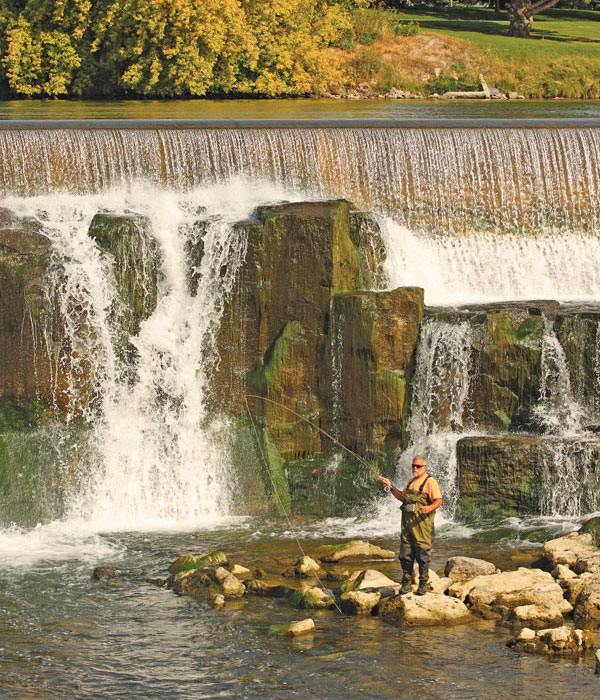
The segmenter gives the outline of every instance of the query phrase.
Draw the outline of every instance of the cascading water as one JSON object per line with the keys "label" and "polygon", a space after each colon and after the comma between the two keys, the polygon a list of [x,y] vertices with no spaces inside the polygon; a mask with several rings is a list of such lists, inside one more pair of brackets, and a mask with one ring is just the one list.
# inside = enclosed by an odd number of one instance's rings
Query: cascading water
{"label": "cascading water", "polygon": [[545,319],[545,329],[542,345],[542,363],[540,398],[538,405],[534,408],[534,417],[541,427],[543,432],[557,434],[566,437],[580,434],[584,431],[583,424],[585,417],[585,411],[574,398],[571,389],[569,374],[565,353],[554,331],[551,320]]}
{"label": "cascading water", "polygon": [[[265,185],[260,192],[247,183],[231,183],[227,189],[216,187],[177,195],[153,189],[81,197],[69,195],[10,199],[5,203],[20,216],[36,217],[52,241],[57,268],[55,287],[70,346],[72,363],[68,378],[68,422],[81,418],[93,431],[84,462],[86,470],[66,496],[66,520],[82,522],[96,530],[135,529],[191,523],[226,515],[229,509],[228,467],[230,463],[227,421],[210,413],[207,404],[208,383],[218,358],[215,341],[223,305],[245,253],[244,232],[234,231],[231,224],[246,217],[257,201],[284,198],[284,194]],[[113,311],[117,294],[110,257],[102,253],[88,233],[93,215],[104,210],[119,212],[134,211],[148,217],[161,260],[156,309],[141,325],[138,335],[128,338],[135,349],[132,367],[119,351]],[[202,256],[198,267],[191,271],[186,245],[197,242],[198,223],[202,223]],[[97,401],[84,401],[77,381],[85,373]],[[189,288],[190,272],[195,277],[194,295]],[[87,330],[82,335],[80,319],[84,318]],[[228,199],[237,193],[236,203]]]}
{"label": "cascading water", "polygon": [[362,207],[391,215],[396,222],[422,232],[463,233],[487,231],[501,235],[510,232],[571,231],[596,232],[600,225],[600,130],[592,128],[430,128],[426,127],[396,128],[323,127],[312,124],[311,128],[285,127],[253,128],[250,122],[243,128],[169,129],[166,124],[144,129],[14,129],[0,131],[0,191],[33,194],[51,191],[91,192],[126,187],[133,181],[146,180],[166,189],[182,190],[224,181],[239,175],[285,183],[289,187],[312,191],[321,196],[342,196]]}
{"label": "cascading water", "polygon": [[[385,270],[390,286],[424,286],[426,303],[439,305],[536,298],[599,301],[596,272],[600,264],[600,130],[596,128],[363,128],[359,127],[176,129],[161,126],[149,129],[0,129],[0,187],[15,213],[40,217],[67,274],[55,282],[64,316],[76,322],[71,309],[83,310],[87,329],[83,339],[67,326],[74,352],[67,389],[71,416],[82,412],[77,380],[85,373],[98,400],[86,403],[87,420],[94,425],[94,467],[68,498],[69,516],[93,522],[100,528],[193,520],[228,513],[225,427],[208,420],[204,390],[215,356],[213,343],[222,303],[243,251],[243,241],[232,241],[230,224],[264,201],[343,196],[378,214],[383,222],[388,252]],[[446,512],[452,512],[456,494],[454,445],[467,428],[466,410],[471,368],[469,326],[430,320],[423,325],[410,415],[411,453],[424,452],[446,491]],[[157,307],[132,342],[136,358],[133,384],[117,350],[112,314],[116,292],[108,262],[86,234],[92,215],[102,207],[117,212],[129,209],[149,217],[162,255]],[[186,245],[196,234],[195,221],[207,222],[196,295],[186,286]],[[340,359],[332,346],[334,384]]]}

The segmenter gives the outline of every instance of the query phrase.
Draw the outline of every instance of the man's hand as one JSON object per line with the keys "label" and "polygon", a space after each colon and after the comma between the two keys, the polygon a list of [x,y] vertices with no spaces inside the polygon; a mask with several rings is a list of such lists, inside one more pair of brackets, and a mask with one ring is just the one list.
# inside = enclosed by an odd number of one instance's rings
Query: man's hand
{"label": "man's hand", "polygon": [[392,488],[392,484],[390,480],[383,476],[379,475],[379,479],[381,483],[391,489]]}

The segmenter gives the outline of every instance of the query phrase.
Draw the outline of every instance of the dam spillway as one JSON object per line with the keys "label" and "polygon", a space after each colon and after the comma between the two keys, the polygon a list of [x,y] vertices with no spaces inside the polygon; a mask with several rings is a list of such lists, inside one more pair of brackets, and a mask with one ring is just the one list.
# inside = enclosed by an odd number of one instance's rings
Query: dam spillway
{"label": "dam spillway", "polygon": [[282,120],[172,121],[142,122],[118,120],[67,122],[0,122],[0,193],[28,195],[63,191],[81,194],[131,187],[133,183],[145,183],[177,192],[228,181],[232,176],[275,182],[317,198],[345,197],[362,208],[393,216],[395,221],[414,230],[446,235],[481,232],[536,234],[561,231],[597,232],[600,222],[600,120],[570,120],[441,120],[417,122],[394,120]]}
{"label": "dam spillway", "polygon": [[[262,204],[343,198],[376,215],[387,250],[385,288],[423,287],[426,305],[445,306],[545,298],[594,304],[600,301],[597,272],[600,266],[600,124],[593,122],[415,122],[347,121],[343,123],[253,121],[220,123],[0,123],[0,186],[4,206],[25,221],[33,221],[51,241],[54,261],[64,266],[67,283],[58,278],[60,306],[55,311],[67,318],[68,347],[78,350],[68,358],[55,347],[52,402],[67,403],[67,419],[76,424],[81,415],[93,428],[93,445],[78,489],[68,495],[67,516],[95,522],[100,527],[183,521],[226,514],[232,509],[226,484],[231,457],[227,423],[210,423],[209,378],[223,363],[214,344],[234,273],[245,256],[245,240],[236,226]],[[447,492],[457,496],[455,445],[466,432],[482,427],[461,414],[474,368],[463,318],[450,318],[438,336],[425,324],[422,330],[422,372],[416,379],[412,417],[413,444],[432,451],[448,470],[444,477]],[[112,263],[89,237],[93,220],[102,213],[143,219],[156,249],[156,303],[132,334],[130,356],[122,355],[115,306],[120,284]],[[332,333],[329,344],[337,351],[332,376],[334,432],[342,436],[342,348]],[[434,416],[441,404],[439,387],[452,398],[450,426]],[[186,284],[192,269],[200,289],[193,294]],[[83,373],[93,381],[88,395],[78,384]],[[148,285],[147,270],[133,274],[142,289]],[[203,252],[200,265],[191,252],[201,240]],[[65,465],[77,460],[68,450],[59,457]],[[556,506],[574,516],[577,506]],[[426,358],[428,337],[433,355]],[[552,454],[566,453],[562,444]],[[57,381],[64,366],[68,375]]]}

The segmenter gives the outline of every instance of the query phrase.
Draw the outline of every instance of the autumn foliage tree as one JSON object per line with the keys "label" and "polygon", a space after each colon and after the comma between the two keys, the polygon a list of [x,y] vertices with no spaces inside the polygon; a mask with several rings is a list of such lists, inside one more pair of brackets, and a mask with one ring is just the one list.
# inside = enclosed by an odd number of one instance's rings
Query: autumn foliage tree
{"label": "autumn foliage tree", "polygon": [[333,0],[0,0],[0,75],[10,95],[23,97],[66,96],[120,96],[175,97],[225,93],[256,94],[271,96],[283,94],[307,94],[324,89],[340,76],[338,61],[330,47],[339,44],[352,30],[348,7]]}

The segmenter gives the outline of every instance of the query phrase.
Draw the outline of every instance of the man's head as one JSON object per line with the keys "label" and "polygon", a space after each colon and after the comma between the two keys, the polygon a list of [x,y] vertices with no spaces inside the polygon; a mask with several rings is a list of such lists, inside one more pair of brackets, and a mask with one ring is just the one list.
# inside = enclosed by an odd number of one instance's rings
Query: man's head
{"label": "man's head", "polygon": [[426,472],[427,466],[425,458],[421,456],[414,456],[412,462],[412,472],[414,476],[418,476]]}

